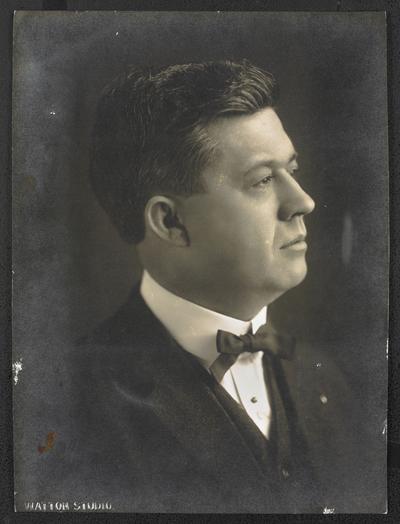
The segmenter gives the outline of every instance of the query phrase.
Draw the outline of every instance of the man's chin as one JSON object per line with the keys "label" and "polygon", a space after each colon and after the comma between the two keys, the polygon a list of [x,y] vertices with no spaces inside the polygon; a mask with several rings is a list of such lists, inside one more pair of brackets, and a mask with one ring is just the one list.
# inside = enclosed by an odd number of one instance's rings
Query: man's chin
{"label": "man's chin", "polygon": [[281,277],[277,286],[277,295],[274,299],[292,289],[296,287],[303,282],[307,274],[307,265],[304,261],[304,263],[295,268],[292,268],[284,273],[282,273]]}
{"label": "man's chin", "polygon": [[300,266],[299,264],[299,266],[295,271],[291,272],[288,275],[286,290],[289,290],[295,287],[296,287],[303,282],[307,274],[307,264],[304,262],[305,263]]}

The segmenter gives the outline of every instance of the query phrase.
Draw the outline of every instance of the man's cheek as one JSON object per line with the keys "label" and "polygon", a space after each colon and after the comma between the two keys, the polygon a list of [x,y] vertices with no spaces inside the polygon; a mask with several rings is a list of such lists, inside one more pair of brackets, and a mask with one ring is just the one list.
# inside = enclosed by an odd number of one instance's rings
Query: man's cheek
{"label": "man's cheek", "polygon": [[221,216],[219,221],[210,226],[210,235],[214,237],[223,244],[226,243],[230,243],[233,241],[240,241],[245,235],[243,230],[245,229],[244,225],[239,221],[232,217],[221,218]]}

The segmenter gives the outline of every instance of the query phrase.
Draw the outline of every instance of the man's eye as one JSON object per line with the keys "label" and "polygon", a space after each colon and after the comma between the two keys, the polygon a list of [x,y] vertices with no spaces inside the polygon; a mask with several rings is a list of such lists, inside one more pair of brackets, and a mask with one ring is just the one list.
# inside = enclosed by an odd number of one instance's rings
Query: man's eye
{"label": "man's eye", "polygon": [[253,187],[263,187],[269,184],[274,177],[273,175],[268,175],[258,182],[253,185]]}

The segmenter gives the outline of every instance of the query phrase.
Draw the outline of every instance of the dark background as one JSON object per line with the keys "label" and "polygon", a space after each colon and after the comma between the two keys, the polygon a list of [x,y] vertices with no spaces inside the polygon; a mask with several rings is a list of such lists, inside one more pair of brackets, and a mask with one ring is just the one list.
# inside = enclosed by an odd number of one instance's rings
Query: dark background
{"label": "dark background", "polygon": [[14,361],[23,358],[23,367],[15,393],[15,419],[17,470],[26,485],[35,480],[30,458],[48,430],[45,425],[50,415],[58,417],[57,391],[63,388],[62,363],[71,342],[112,312],[125,298],[141,272],[133,249],[122,243],[93,198],[87,183],[87,148],[94,105],[101,87],[128,64],[155,65],[223,58],[247,58],[274,73],[282,87],[280,115],[300,154],[303,185],[317,201],[317,208],[309,218],[309,275],[306,281],[271,307],[271,315],[283,328],[311,342],[321,344],[337,356],[356,387],[365,397],[366,414],[373,424],[384,425],[386,392],[386,337],[388,274],[388,179],[386,101],[385,19],[383,14],[315,13],[160,14],[98,13],[41,14],[25,13],[16,18],[14,72],[13,168],[14,218],[13,243],[14,295]]}

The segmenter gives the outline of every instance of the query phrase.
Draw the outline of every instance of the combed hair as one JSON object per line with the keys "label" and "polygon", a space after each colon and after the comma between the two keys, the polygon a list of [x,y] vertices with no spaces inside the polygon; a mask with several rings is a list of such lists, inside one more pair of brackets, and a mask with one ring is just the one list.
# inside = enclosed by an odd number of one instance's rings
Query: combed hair
{"label": "combed hair", "polygon": [[145,237],[144,210],[148,199],[155,194],[174,195],[187,195],[204,190],[200,176],[205,167],[213,160],[218,152],[218,145],[211,140],[207,132],[207,125],[221,116],[251,114],[263,108],[275,105],[277,96],[276,82],[271,74],[244,60],[240,62],[224,61],[175,65],[160,70],[131,68],[111,82],[104,90],[98,103],[92,143],[90,177],[93,189],[100,203],[126,241],[138,243]]}

